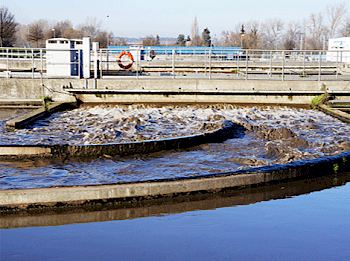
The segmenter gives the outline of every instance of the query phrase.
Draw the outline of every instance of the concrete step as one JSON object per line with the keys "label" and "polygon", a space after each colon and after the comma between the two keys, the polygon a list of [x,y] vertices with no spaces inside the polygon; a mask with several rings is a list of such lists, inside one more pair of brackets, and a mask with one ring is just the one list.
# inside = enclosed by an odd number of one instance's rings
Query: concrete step
{"label": "concrete step", "polygon": [[9,106],[13,107],[24,106],[42,106],[43,103],[41,99],[4,99],[0,99],[0,107],[4,107],[8,108]]}
{"label": "concrete step", "polygon": [[345,105],[345,107],[348,106],[350,107],[350,100],[330,100],[332,101],[328,101],[328,105],[330,105],[332,107],[342,107],[342,109]]}

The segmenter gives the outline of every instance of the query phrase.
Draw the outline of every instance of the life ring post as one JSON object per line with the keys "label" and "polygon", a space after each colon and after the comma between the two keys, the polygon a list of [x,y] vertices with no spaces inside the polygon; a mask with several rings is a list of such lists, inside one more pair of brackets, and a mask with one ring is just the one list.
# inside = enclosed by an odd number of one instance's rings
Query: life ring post
{"label": "life ring post", "polygon": [[[125,69],[129,69],[133,65],[134,59],[132,55],[129,51],[122,51],[122,52],[118,54],[117,58],[117,62],[120,68]],[[129,58],[130,62],[128,64],[124,65],[121,60],[121,58],[125,55],[127,55]]]}

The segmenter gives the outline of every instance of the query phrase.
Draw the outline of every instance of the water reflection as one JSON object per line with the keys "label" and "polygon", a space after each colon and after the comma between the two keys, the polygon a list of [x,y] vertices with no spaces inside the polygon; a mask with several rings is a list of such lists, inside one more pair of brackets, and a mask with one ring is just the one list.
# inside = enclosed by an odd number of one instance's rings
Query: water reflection
{"label": "water reflection", "polygon": [[52,226],[65,225],[79,223],[85,223],[118,220],[124,220],[155,216],[159,216],[192,211],[216,209],[221,208],[253,204],[259,202],[292,197],[344,185],[350,181],[350,173],[340,173],[312,179],[287,182],[262,187],[239,189],[241,190],[229,190],[214,194],[202,194],[198,193],[186,196],[180,196],[176,198],[165,198],[139,203],[135,202],[128,205],[123,205],[118,210],[113,206],[97,206],[94,208],[80,208],[69,210],[50,210],[40,213],[35,211],[29,212],[1,214],[0,223],[0,229],[7,229],[25,227],[31,227]]}

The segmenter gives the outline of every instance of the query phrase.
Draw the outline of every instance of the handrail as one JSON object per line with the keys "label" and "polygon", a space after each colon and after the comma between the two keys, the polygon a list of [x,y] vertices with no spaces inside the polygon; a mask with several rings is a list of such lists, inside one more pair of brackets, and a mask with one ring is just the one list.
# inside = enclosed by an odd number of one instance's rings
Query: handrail
{"label": "handrail", "polygon": [[[110,77],[134,77],[138,79],[147,77],[152,78],[161,78],[170,77],[174,79],[185,78],[229,79],[247,79],[288,80],[310,80],[337,79],[341,77],[347,80],[350,76],[341,75],[341,70],[345,67],[344,64],[350,64],[350,50],[273,50],[207,47],[185,47],[143,47],[136,49],[134,64],[131,71],[126,71],[119,68],[115,58],[121,51],[126,50],[133,52],[132,47],[99,49],[98,56],[91,52],[92,62],[99,65],[91,68],[97,68],[99,74],[93,74],[99,78]],[[48,52],[54,50],[43,48],[18,48],[2,47],[0,51],[0,69],[10,72],[26,68],[25,73],[31,73],[31,78],[40,78],[36,73],[36,68],[40,68],[41,72],[45,71],[48,64],[56,66],[80,64],[81,58],[65,63],[50,63],[50,56]],[[53,49],[62,52],[78,51],[78,49]],[[156,57],[150,58],[150,50],[156,51]],[[0,77],[9,77],[6,73],[0,73]],[[82,72],[79,70],[79,78]]]}

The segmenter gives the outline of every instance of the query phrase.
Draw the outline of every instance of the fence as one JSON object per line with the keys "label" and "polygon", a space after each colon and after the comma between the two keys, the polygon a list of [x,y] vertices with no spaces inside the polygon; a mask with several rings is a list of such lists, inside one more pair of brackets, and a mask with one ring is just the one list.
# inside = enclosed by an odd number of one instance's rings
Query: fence
{"label": "fence", "polygon": [[[91,50],[91,68],[92,76],[96,78],[120,78],[129,77],[137,79],[142,78],[164,78],[181,79],[185,78],[228,79],[239,79],[252,80],[256,79],[275,80],[330,80],[335,79],[350,80],[350,51],[304,50],[300,51],[278,50],[242,50],[238,48],[210,48],[150,47],[138,48],[126,47],[99,49],[96,53]],[[47,55],[52,50],[36,48],[32,49],[22,48],[0,48],[0,77],[52,78],[58,76],[50,76],[47,71],[49,66],[56,68],[67,66],[71,68],[81,64],[81,54],[63,63],[57,63],[50,62],[51,56]],[[53,50],[77,54],[78,50],[68,49],[70,50]],[[67,77],[80,78],[82,74],[79,69],[79,76],[67,75]],[[121,55],[123,51],[131,53],[131,55]],[[129,69],[123,69],[130,65]]]}

